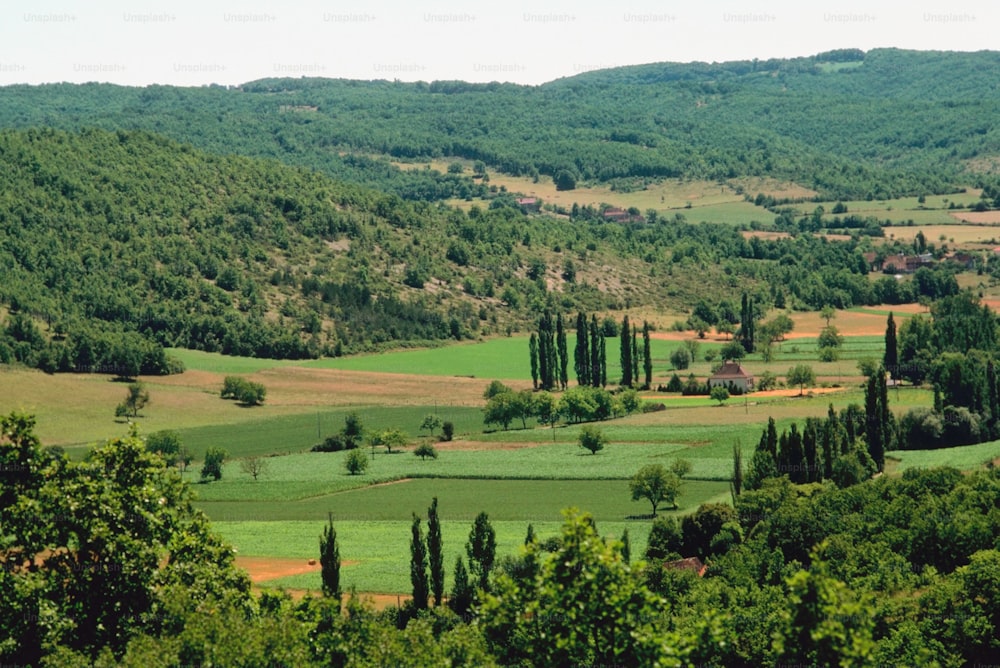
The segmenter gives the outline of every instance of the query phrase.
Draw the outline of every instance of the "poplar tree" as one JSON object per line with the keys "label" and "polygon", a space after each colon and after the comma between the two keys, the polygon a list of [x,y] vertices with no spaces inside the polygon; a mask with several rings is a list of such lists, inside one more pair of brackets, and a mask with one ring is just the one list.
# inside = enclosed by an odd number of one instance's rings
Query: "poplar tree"
{"label": "poplar tree", "polygon": [[534,332],[530,335],[529,343],[530,365],[534,389],[538,389],[539,383],[538,344],[538,338]]}
{"label": "poplar tree", "polygon": [[620,335],[620,365],[622,374],[620,384],[627,387],[632,387],[632,362],[631,329],[627,313],[623,318]]}
{"label": "poplar tree", "polygon": [[577,316],[576,327],[576,341],[574,357],[574,365],[577,378],[578,384],[582,386],[587,386],[591,385],[591,364],[589,340],[589,335],[586,314],[581,311]]}
{"label": "poplar tree", "polygon": [[337,533],[332,522],[332,513],[328,513],[328,525],[324,527],[323,534],[320,539],[320,555],[322,590],[323,596],[335,598],[338,602],[341,598],[340,581],[340,571],[341,563]]}
{"label": "poplar tree", "polygon": [[602,372],[601,354],[603,338],[598,325],[596,314],[592,314],[590,324],[591,354],[591,374],[590,378],[592,387],[601,387]]}
{"label": "poplar tree", "polygon": [[652,364],[651,349],[650,328],[648,322],[644,320],[643,325],[643,363],[645,380],[644,385],[647,389],[652,387]]}
{"label": "poplar tree", "polygon": [[427,571],[427,556],[425,551],[424,542],[421,535],[420,519],[414,512],[412,521],[411,550],[411,580],[414,609],[418,610],[427,609],[429,593]]}
{"label": "poplar tree", "polygon": [[885,337],[885,344],[884,363],[885,369],[891,373],[894,380],[898,380],[898,360],[896,327],[892,312],[888,315]]}
{"label": "poplar tree", "polygon": [[445,574],[443,560],[443,543],[440,519],[437,512],[438,498],[433,496],[432,503],[428,510],[428,523],[427,548],[430,576],[430,586],[434,599],[434,606],[440,606],[443,599]]}
{"label": "poplar tree", "polygon": [[568,352],[566,334],[562,314],[558,313],[556,323],[556,339],[558,359],[558,378],[561,389],[565,390],[568,385]]}

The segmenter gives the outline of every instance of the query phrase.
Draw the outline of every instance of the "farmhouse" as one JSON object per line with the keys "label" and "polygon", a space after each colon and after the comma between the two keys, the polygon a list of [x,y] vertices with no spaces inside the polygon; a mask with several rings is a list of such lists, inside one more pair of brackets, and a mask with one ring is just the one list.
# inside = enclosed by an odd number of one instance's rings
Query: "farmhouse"
{"label": "farmhouse", "polygon": [[663,563],[663,568],[667,570],[673,570],[690,571],[703,577],[708,567],[696,556],[687,558]]}
{"label": "farmhouse", "polygon": [[640,215],[633,214],[626,210],[618,207],[608,207],[603,211],[602,215],[605,220],[622,223],[633,222],[645,222],[645,218]]}
{"label": "farmhouse", "polygon": [[534,197],[523,197],[516,200],[517,203],[525,213],[532,212],[538,212],[540,209],[541,203],[539,199]]}
{"label": "farmhouse", "polygon": [[738,362],[728,361],[723,363],[722,367],[708,379],[708,383],[709,387],[722,386],[730,390],[736,390],[743,394],[752,391],[754,387],[754,377],[748,373]]}

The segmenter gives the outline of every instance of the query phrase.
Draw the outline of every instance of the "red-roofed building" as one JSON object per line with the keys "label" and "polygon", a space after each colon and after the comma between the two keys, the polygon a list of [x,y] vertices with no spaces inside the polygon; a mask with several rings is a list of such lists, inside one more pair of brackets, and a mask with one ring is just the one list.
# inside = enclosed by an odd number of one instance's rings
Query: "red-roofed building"
{"label": "red-roofed building", "polygon": [[524,212],[538,212],[540,209],[541,203],[539,199],[534,197],[523,197],[517,199],[517,204],[521,207]]}
{"label": "red-roofed building", "polygon": [[673,570],[690,571],[696,573],[699,577],[703,576],[707,570],[707,566],[697,557],[692,557],[663,563],[663,568]]}
{"label": "red-roofed building", "polygon": [[708,379],[708,383],[709,387],[722,386],[730,390],[736,389],[742,393],[746,393],[752,391],[754,387],[754,377],[747,372],[740,363],[732,361],[725,361],[719,370]]}

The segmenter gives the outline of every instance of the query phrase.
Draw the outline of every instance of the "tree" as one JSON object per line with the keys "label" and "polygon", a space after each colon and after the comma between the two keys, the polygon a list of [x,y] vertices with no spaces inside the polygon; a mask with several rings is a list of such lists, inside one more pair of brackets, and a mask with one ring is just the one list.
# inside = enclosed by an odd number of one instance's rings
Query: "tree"
{"label": "tree", "polygon": [[796,385],[800,386],[800,396],[803,395],[805,386],[814,384],[816,379],[812,366],[801,364],[790,368],[786,375],[786,383],[789,385]]}
{"label": "tree", "polygon": [[504,384],[498,380],[493,380],[484,391],[483,397],[486,401],[500,394],[512,392],[512,388]]}
{"label": "tree", "polygon": [[351,449],[357,446],[362,441],[364,433],[364,427],[361,417],[355,412],[350,412],[345,417],[345,423],[342,432],[343,437],[348,444],[347,449]]}
{"label": "tree", "polygon": [[533,396],[533,411],[539,422],[543,425],[549,425],[554,429],[555,425],[559,418],[558,405],[557,399],[549,392],[542,391]]}
{"label": "tree", "polygon": [[444,421],[442,424],[442,440],[447,442],[452,440],[454,435],[454,426],[453,422],[449,421]]}
{"label": "tree", "polygon": [[686,370],[690,365],[692,360],[692,356],[689,350],[684,347],[679,347],[672,352],[669,358],[674,369],[679,370]]}
{"label": "tree", "polygon": [[538,545],[527,546],[525,558],[537,564],[537,574],[531,578],[498,577],[496,592],[487,596],[482,604],[478,621],[501,665],[570,666],[605,665],[647,666],[697,663],[690,655],[692,647],[682,642],[676,635],[665,632],[659,624],[661,604],[625,562],[618,542],[605,540],[598,534],[592,517],[571,509],[565,512],[565,520],[556,552],[548,557]]}
{"label": "tree", "polygon": [[421,430],[427,430],[430,435],[433,435],[435,431],[442,425],[442,421],[440,417],[432,413],[426,415],[423,419],[419,428]]}
{"label": "tree", "polygon": [[495,532],[489,521],[488,516],[485,512],[480,512],[475,519],[466,547],[466,551],[469,561],[469,571],[472,582],[482,591],[488,592],[490,588],[490,574],[494,568],[496,548],[496,537]]}
{"label": "tree", "polygon": [[342,595],[340,587],[340,571],[341,565],[340,550],[336,532],[332,520],[332,513],[328,513],[328,522],[320,538],[320,555],[322,590],[324,596],[334,598],[339,602]]}
{"label": "tree", "polygon": [[821,348],[840,348],[843,343],[843,338],[835,326],[826,326],[821,332],[818,338],[818,346]]}
{"label": "tree", "polygon": [[567,339],[562,314],[558,312],[556,322],[556,344],[558,381],[561,389],[565,390],[568,385],[568,354]]}
{"label": "tree", "polygon": [[652,387],[652,373],[653,367],[651,349],[651,344],[650,327],[648,322],[643,320],[643,351],[642,355],[644,372],[644,387],[648,389]]}
{"label": "tree", "polygon": [[472,584],[465,564],[461,556],[457,556],[454,570],[453,583],[453,587],[448,600],[448,605],[450,609],[458,615],[463,618],[467,615],[475,600],[475,591]]}
{"label": "tree", "polygon": [[655,518],[651,526],[644,555],[647,561],[662,561],[680,557],[682,546],[682,536],[679,524],[674,517],[659,517]]}
{"label": "tree", "polygon": [[409,438],[405,432],[398,428],[394,427],[383,430],[372,435],[372,442],[373,446],[378,445],[386,448],[386,453],[391,455],[393,447],[400,448],[406,446],[409,442]]}
{"label": "tree", "polygon": [[139,413],[150,401],[150,396],[148,391],[143,384],[139,382],[128,384],[126,399],[118,406],[123,415],[130,415],[133,417],[138,417]]}
{"label": "tree", "polygon": [[722,385],[714,385],[710,391],[710,398],[715,401],[719,401],[719,406],[722,406],[729,397],[729,393],[726,387]]}
{"label": "tree", "polygon": [[741,311],[739,337],[741,342],[748,353],[753,353],[755,348],[756,335],[755,328],[755,312],[753,298],[743,292],[741,302]]}
{"label": "tree", "polygon": [[737,497],[741,495],[743,488],[744,473],[743,468],[743,456],[742,447],[738,439],[733,446],[732,458],[733,464],[733,472],[731,482],[731,488],[734,504]]}
{"label": "tree", "polygon": [[366,471],[369,464],[368,458],[361,449],[357,449],[348,450],[344,463],[345,468],[350,475],[358,475],[362,474]]}
{"label": "tree", "polygon": [[601,356],[601,352],[603,348],[603,338],[597,320],[596,315],[592,313],[589,327],[590,339],[591,370],[590,375],[591,386],[596,387],[602,387],[602,381],[605,371]]}
{"label": "tree", "polygon": [[501,426],[504,431],[508,430],[511,423],[517,415],[519,402],[514,392],[510,391],[504,393],[498,394],[491,397],[484,408],[484,423],[488,425],[492,424],[496,424]]}
{"label": "tree", "polygon": [[176,464],[181,454],[182,444],[178,432],[171,430],[161,430],[150,434],[146,439],[146,447],[147,451],[159,454],[168,466],[172,466]]}
{"label": "tree", "polygon": [[690,461],[682,458],[678,458],[673,461],[670,466],[670,471],[679,478],[682,479],[690,473],[692,469]]}
{"label": "tree", "polygon": [[434,603],[436,607],[441,605],[443,599],[444,587],[443,541],[442,536],[440,519],[437,512],[438,498],[434,496],[428,511],[427,551],[430,577],[431,592],[434,598]]}
{"label": "tree", "polygon": [[620,365],[622,374],[620,384],[627,387],[632,387],[632,372],[633,366],[632,362],[631,329],[627,313],[623,318],[620,333]]}
{"label": "tree", "polygon": [[836,310],[830,305],[824,305],[820,311],[820,317],[824,319],[826,323],[826,327],[830,327],[830,321],[836,317]]}
{"label": "tree", "polygon": [[557,172],[553,178],[557,191],[566,191],[576,189],[577,179],[575,174],[569,170],[564,169]]}
{"label": "tree", "polygon": [[663,503],[670,503],[675,509],[677,505],[676,500],[680,490],[681,480],[676,474],[667,470],[662,464],[649,464],[641,468],[630,481],[630,488],[633,502],[644,498],[652,504],[652,516],[656,516],[659,505]]}
{"label": "tree", "polygon": [[898,363],[897,336],[896,327],[892,312],[890,312],[887,319],[887,325],[885,335],[885,350],[883,360],[885,368],[892,376],[894,380],[898,380]]}
{"label": "tree", "polygon": [[222,478],[222,467],[224,460],[227,455],[226,451],[220,448],[213,447],[209,447],[206,452],[200,476],[203,481],[212,478],[217,481]]}
{"label": "tree", "polygon": [[721,359],[725,361],[738,361],[744,358],[746,354],[746,350],[741,342],[733,339],[723,346],[720,352]]}
{"label": "tree", "polygon": [[431,443],[422,443],[414,450],[414,454],[424,460],[428,458],[435,459],[438,457],[438,452]]}
{"label": "tree", "polygon": [[240,460],[240,467],[243,472],[251,476],[255,482],[259,476],[266,472],[268,465],[268,461],[265,457],[259,456],[250,456]]}
{"label": "tree", "polygon": [[578,440],[580,446],[588,450],[593,454],[603,449],[607,443],[607,439],[601,430],[588,424],[581,429]]}
{"label": "tree", "polygon": [[535,333],[532,332],[529,339],[529,351],[531,375],[534,389],[538,389],[539,383],[539,358],[538,339]]}
{"label": "tree", "polygon": [[410,546],[411,552],[410,577],[411,578],[413,607],[417,610],[423,610],[428,608],[429,588],[427,570],[427,558],[424,541],[421,534],[421,519],[414,512],[411,527],[411,542]]}
{"label": "tree", "polygon": [[576,324],[576,340],[574,352],[574,368],[579,386],[587,386],[591,385],[591,363],[588,328],[586,314],[581,311],[578,314]]}

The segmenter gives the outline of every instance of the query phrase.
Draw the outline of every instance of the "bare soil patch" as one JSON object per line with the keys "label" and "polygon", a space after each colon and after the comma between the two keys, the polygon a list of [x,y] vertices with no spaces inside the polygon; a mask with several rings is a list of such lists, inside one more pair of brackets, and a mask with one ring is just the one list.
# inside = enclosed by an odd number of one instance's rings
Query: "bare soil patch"
{"label": "bare soil patch", "polygon": [[1000,210],[993,211],[973,212],[967,211],[952,213],[950,215],[960,221],[977,224],[995,225],[1000,224]]}
{"label": "bare soil patch", "polygon": [[771,231],[755,230],[745,230],[741,232],[743,237],[747,239],[756,238],[767,240],[781,239],[790,237],[790,234],[786,232]]}
{"label": "bare soil patch", "polygon": [[[436,443],[434,447],[438,450],[445,451],[452,451],[515,450],[536,447],[551,444],[551,440],[549,441],[542,440],[535,442],[489,442],[466,440],[452,440],[454,441]],[[545,433],[550,439],[551,437],[547,427]],[[543,438],[541,429],[538,429],[539,435]]]}

